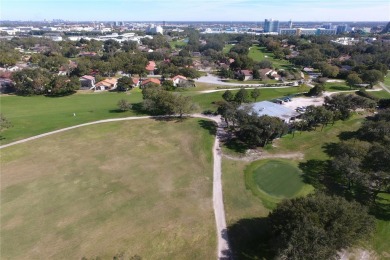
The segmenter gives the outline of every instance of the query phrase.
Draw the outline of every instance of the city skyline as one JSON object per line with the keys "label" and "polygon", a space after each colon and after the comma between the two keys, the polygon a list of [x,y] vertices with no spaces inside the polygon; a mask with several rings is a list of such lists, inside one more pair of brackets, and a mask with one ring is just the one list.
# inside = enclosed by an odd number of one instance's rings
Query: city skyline
{"label": "city skyline", "polygon": [[324,2],[319,2],[308,0],[293,0],[289,1],[279,0],[268,1],[260,0],[156,0],[113,0],[109,1],[97,0],[72,0],[68,1],[62,0],[0,0],[0,20],[26,20],[37,21],[59,19],[74,21],[111,21],[115,20],[132,21],[249,21],[258,21],[262,22],[266,19],[271,18],[282,21],[287,21],[291,19],[295,21],[386,21],[390,20],[390,2],[386,0],[337,0],[331,0]]}

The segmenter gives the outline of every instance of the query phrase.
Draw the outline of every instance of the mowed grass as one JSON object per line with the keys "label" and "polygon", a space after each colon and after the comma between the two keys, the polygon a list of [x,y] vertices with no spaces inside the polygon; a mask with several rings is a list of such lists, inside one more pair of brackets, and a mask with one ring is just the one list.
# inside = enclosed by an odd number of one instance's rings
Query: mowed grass
{"label": "mowed grass", "polygon": [[129,256],[137,254],[144,259],[212,259],[216,257],[216,246],[214,217],[212,205],[212,148],[214,137],[210,132],[207,121],[195,119],[188,119],[182,122],[168,121],[141,120],[101,124],[76,129],[3,149],[1,153],[1,259],[80,259],[84,256],[90,258],[98,256],[102,259],[111,259],[116,253],[123,252]]}
{"label": "mowed grass", "polygon": [[253,180],[258,188],[273,196],[283,198],[290,198],[294,196],[304,185],[301,178],[302,173],[299,168],[289,163],[283,162],[284,161],[271,160],[260,166],[253,171]]}
{"label": "mowed grass", "polygon": [[336,121],[334,125],[329,124],[321,130],[321,126],[317,127],[316,130],[308,131],[296,131],[295,134],[288,134],[274,141],[273,144],[266,147],[267,151],[273,154],[293,152],[301,152],[306,160],[315,159],[322,160],[329,159],[328,155],[324,151],[324,145],[327,143],[335,143],[340,141],[339,135],[343,132],[347,132],[356,131],[361,125],[364,119],[363,115],[355,114],[353,117],[345,121]]}
{"label": "mowed grass", "polygon": [[283,199],[306,195],[313,190],[312,186],[304,183],[301,177],[302,173],[298,167],[293,162],[285,160],[265,159],[267,160],[261,160],[251,163],[245,170],[245,180],[247,188],[251,190],[253,194],[262,200],[263,205],[267,208],[272,209]]}
{"label": "mowed grass", "polygon": [[326,82],[325,85],[325,90],[328,91],[332,92],[335,91],[354,91],[354,89],[352,89],[348,86],[347,86],[345,82]]}
{"label": "mowed grass", "polygon": [[[214,110],[218,109],[216,104],[215,106],[215,102],[223,100],[222,96],[225,91],[217,91],[219,92],[205,93],[201,94],[193,92],[183,92],[184,95],[192,96],[194,102],[199,104],[202,111],[207,109]],[[260,89],[260,96],[256,101],[268,100],[291,95],[307,91],[307,88],[293,87],[287,88],[266,88]],[[239,89],[231,89],[232,93],[236,93]],[[250,89],[248,89],[248,92],[253,91]],[[250,100],[253,101],[255,100]]]}
{"label": "mowed grass", "polygon": [[390,97],[390,93],[384,90],[379,90],[381,91],[373,91],[367,92],[370,94],[378,98],[383,99],[381,98],[385,99],[389,99]]}
{"label": "mowed grass", "polygon": [[[1,137],[0,142],[4,144],[21,139],[70,126],[103,119],[133,116],[139,115],[135,110],[131,110],[124,112],[119,112],[117,104],[120,99],[124,99],[133,104],[142,102],[142,94],[138,88],[126,93],[93,93],[75,94],[70,96],[64,97],[53,98],[42,96],[23,97],[19,96],[0,96],[1,112],[11,123],[12,127],[5,130],[0,133]],[[193,101],[199,104],[201,111],[209,109],[216,109],[216,106],[211,103],[221,100],[223,92],[207,93],[199,93],[197,89],[192,89],[188,91],[179,92],[179,94],[193,97]],[[294,87],[289,88],[273,89],[265,89],[261,91],[261,100],[270,99],[299,92],[304,90]],[[207,89],[209,86],[202,86]]]}
{"label": "mowed grass", "polygon": [[289,61],[282,59],[275,59],[273,53],[266,50],[266,47],[261,47],[257,45],[252,45],[252,46],[249,51],[248,56],[257,62],[264,60],[268,60],[272,62],[273,66],[276,68],[288,68],[292,66],[292,65]]}
{"label": "mowed grass", "polygon": [[263,206],[261,199],[253,195],[252,191],[248,189],[245,183],[245,177],[244,172],[249,162],[241,161],[237,161],[224,158],[222,162],[222,178],[223,188],[224,204],[227,223],[232,224],[241,219],[257,217],[266,217],[270,210]]}
{"label": "mowed grass", "polygon": [[74,125],[102,119],[111,118],[134,116],[134,112],[130,111],[122,113],[117,111],[117,104],[120,99],[125,99],[132,103],[137,103],[142,101],[142,96],[139,90],[133,90],[128,93],[101,93],[75,94],[70,96],[54,98],[42,96],[33,96],[29,97],[15,96],[0,96],[1,112],[10,122],[13,126],[1,133],[2,138],[1,143],[7,143],[46,132]]}

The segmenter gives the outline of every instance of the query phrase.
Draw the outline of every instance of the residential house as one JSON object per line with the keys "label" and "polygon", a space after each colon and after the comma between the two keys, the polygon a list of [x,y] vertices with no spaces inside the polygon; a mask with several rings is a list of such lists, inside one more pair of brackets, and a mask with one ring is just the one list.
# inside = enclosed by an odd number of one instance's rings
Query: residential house
{"label": "residential house", "polygon": [[96,56],[98,54],[95,52],[81,52],[80,51],[79,56],[92,57]]}
{"label": "residential house", "polygon": [[260,69],[259,72],[261,79],[264,80],[272,78],[278,80],[281,78],[280,75],[278,75],[277,71],[274,70],[269,68],[263,68],[265,69]]}
{"label": "residential house", "polygon": [[181,75],[177,75],[172,78],[173,84],[174,86],[178,86],[179,85],[187,82],[187,78]]}
{"label": "residential house", "polygon": [[244,80],[244,81],[253,79],[253,75],[251,71],[249,70],[240,70],[236,72],[236,77],[241,78]]}
{"label": "residential house", "polygon": [[142,88],[148,85],[149,84],[153,83],[159,85],[161,84],[161,81],[159,79],[153,78],[149,78],[145,80],[143,80],[140,84],[140,88]]}
{"label": "residential house", "polygon": [[95,86],[90,89],[92,89],[96,91],[112,90],[116,89],[117,85],[117,79],[115,78],[109,78],[95,84]]}
{"label": "residential house", "polygon": [[154,72],[156,68],[156,63],[153,61],[149,61],[148,65],[144,68],[147,70],[149,75],[154,75]]}
{"label": "residential house", "polygon": [[93,89],[95,86],[95,77],[89,75],[85,75],[81,77],[80,76],[81,89]]}
{"label": "residential house", "polygon": [[139,87],[140,85],[140,80],[141,79],[137,78],[133,77],[135,78],[131,78],[133,83],[132,86],[133,87]]}

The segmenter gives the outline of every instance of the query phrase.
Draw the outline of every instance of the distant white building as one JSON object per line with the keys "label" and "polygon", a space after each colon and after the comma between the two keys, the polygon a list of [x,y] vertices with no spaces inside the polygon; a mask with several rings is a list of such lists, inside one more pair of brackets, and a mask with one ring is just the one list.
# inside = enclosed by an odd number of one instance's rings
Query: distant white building
{"label": "distant white building", "polygon": [[146,33],[153,34],[159,34],[157,33],[163,34],[163,28],[161,26],[157,25],[157,26],[153,24],[152,24],[146,28]]}

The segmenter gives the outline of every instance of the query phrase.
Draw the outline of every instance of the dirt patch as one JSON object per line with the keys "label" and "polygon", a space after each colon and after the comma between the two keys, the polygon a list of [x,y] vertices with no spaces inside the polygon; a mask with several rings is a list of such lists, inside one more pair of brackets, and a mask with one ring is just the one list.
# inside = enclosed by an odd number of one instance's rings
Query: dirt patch
{"label": "dirt patch", "polygon": [[278,159],[276,158],[287,159],[292,159],[301,160],[304,158],[304,154],[300,152],[290,153],[286,153],[270,154],[266,152],[257,150],[253,150],[249,149],[244,155],[240,156],[234,156],[226,154],[223,154],[224,157],[231,160],[242,161],[250,162],[263,159],[268,159],[273,158]]}

